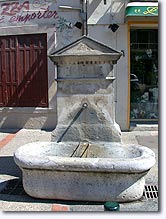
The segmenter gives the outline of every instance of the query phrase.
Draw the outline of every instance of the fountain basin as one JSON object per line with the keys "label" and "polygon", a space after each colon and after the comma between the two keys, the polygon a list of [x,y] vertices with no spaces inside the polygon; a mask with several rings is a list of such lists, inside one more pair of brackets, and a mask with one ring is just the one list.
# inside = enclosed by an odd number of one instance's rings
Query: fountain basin
{"label": "fountain basin", "polygon": [[79,155],[73,153],[77,143],[69,142],[62,143],[48,142],[34,142],[21,146],[15,153],[13,158],[22,171],[23,175],[23,183],[24,189],[28,195],[38,198],[49,199],[75,200],[86,201],[114,201],[125,202],[132,201],[142,198],[146,175],[155,162],[155,156],[152,150],[144,146],[128,145],[124,145],[121,143],[90,143],[90,145],[85,156],[80,158]]}

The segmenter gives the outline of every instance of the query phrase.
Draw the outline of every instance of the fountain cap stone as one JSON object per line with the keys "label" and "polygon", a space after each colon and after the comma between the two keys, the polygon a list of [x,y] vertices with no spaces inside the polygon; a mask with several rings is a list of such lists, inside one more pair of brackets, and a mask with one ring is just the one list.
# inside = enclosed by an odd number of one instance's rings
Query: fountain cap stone
{"label": "fountain cap stone", "polygon": [[56,51],[49,56],[52,61],[56,64],[87,64],[96,62],[96,64],[102,62],[107,63],[116,64],[118,59],[121,57],[122,53],[92,38],[85,35],[68,45]]}

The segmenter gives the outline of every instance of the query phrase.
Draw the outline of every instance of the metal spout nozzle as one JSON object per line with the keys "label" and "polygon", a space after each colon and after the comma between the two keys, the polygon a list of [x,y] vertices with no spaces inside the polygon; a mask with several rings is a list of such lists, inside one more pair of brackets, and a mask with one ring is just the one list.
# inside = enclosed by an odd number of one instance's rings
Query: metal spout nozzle
{"label": "metal spout nozzle", "polygon": [[88,107],[88,104],[87,103],[83,103],[82,108],[84,109]]}

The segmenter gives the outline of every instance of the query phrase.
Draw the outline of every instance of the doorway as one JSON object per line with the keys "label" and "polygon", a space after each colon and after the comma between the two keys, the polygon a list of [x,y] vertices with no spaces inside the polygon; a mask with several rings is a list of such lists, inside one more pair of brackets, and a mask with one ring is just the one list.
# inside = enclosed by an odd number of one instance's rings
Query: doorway
{"label": "doorway", "polygon": [[29,34],[27,35],[5,36],[0,36],[0,107],[48,107],[48,85],[47,62],[47,34]]}

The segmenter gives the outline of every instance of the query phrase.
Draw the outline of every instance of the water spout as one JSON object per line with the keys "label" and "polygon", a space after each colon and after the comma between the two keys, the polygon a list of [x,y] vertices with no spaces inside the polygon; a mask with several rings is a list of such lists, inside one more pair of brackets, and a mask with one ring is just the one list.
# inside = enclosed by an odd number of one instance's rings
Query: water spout
{"label": "water spout", "polygon": [[87,103],[83,103],[82,108],[84,109],[88,107],[88,104]]}
{"label": "water spout", "polygon": [[84,110],[88,107],[88,104],[87,103],[83,103],[83,105],[82,106],[74,117],[73,119],[63,133],[57,141],[57,143],[61,142],[64,136],[67,132],[69,129],[79,117]]}

